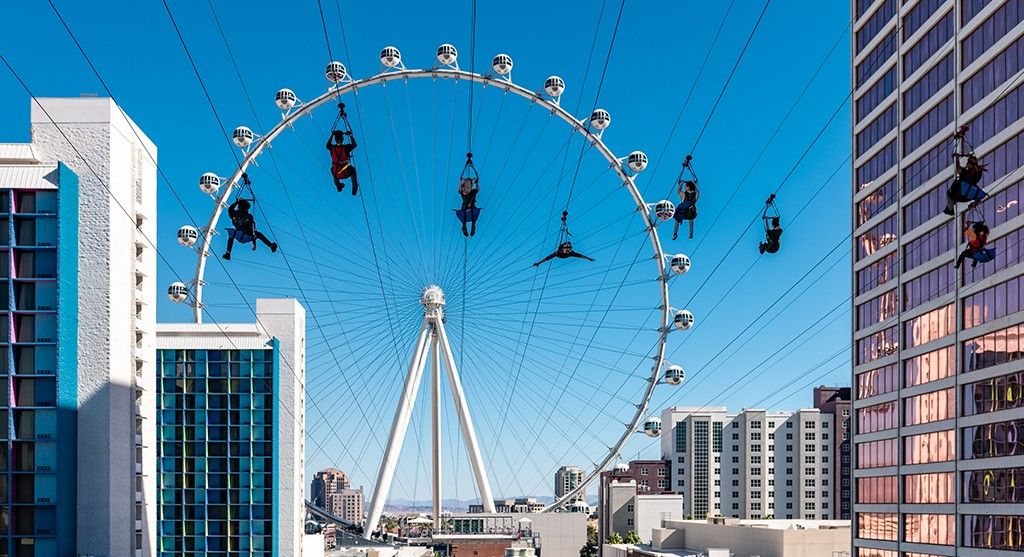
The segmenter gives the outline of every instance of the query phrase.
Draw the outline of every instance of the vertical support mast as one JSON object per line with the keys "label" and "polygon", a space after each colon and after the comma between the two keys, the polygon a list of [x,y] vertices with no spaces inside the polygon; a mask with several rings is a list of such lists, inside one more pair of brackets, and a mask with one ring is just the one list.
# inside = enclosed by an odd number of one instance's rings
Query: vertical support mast
{"label": "vertical support mast", "polygon": [[363,536],[368,539],[377,528],[391,485],[409,423],[425,365],[428,347],[427,342],[430,335],[430,325],[425,317],[422,325],[409,367],[404,389],[395,414],[385,454],[382,460]]}
{"label": "vertical support mast", "polygon": [[440,359],[438,347],[438,337],[436,331],[432,331],[430,336],[431,344],[430,350],[432,393],[432,437],[433,481],[433,517],[435,529],[440,529],[441,525],[442,499],[441,488],[441,398]]}
{"label": "vertical support mast", "polygon": [[387,446],[381,465],[363,535],[368,540],[377,529],[390,489],[428,358],[430,358],[432,394],[432,415],[433,519],[435,528],[441,528],[442,499],[441,494],[441,357],[448,378],[479,494],[485,513],[496,513],[493,498],[461,381],[444,326],[444,293],[439,287],[432,285],[426,288],[421,297],[421,303],[424,307],[424,318],[412,356],[403,392],[396,411]]}
{"label": "vertical support mast", "polygon": [[469,458],[474,474],[481,502],[486,513],[496,513],[493,497],[479,448],[465,395],[443,323],[439,321],[435,326],[438,334],[452,393],[456,406],[460,422],[462,433],[466,443]]}

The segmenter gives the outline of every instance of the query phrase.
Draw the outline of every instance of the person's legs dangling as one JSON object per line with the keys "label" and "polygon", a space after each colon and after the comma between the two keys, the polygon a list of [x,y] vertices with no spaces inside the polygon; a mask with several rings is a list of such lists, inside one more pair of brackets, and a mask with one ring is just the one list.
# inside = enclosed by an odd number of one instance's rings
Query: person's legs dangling
{"label": "person's legs dangling", "polygon": [[226,248],[226,252],[222,255],[225,260],[231,260],[231,252],[233,248],[234,241],[233,232],[231,236],[229,234]]}
{"label": "person's legs dangling", "polygon": [[254,251],[256,248],[256,241],[258,240],[264,243],[268,247],[270,248],[272,253],[276,252],[278,247],[277,243],[270,241],[262,232],[256,231],[254,232],[253,249]]}
{"label": "person's legs dangling", "polygon": [[680,222],[679,220],[675,220],[673,230],[673,234],[672,239],[675,240],[678,238],[678,231]]}
{"label": "person's legs dangling", "polygon": [[695,219],[688,220],[689,235],[689,239],[693,239],[694,229],[694,223]]}
{"label": "person's legs dangling", "polygon": [[352,188],[351,192],[353,196],[357,195],[358,187],[358,181],[356,168],[350,164],[349,169],[349,174],[351,178]]}

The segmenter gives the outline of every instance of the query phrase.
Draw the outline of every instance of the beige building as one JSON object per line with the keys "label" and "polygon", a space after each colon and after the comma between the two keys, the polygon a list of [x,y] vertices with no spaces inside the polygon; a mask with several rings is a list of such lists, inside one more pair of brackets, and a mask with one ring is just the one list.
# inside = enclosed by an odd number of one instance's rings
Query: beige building
{"label": "beige building", "polygon": [[329,468],[316,473],[311,483],[311,490],[310,499],[314,505],[341,519],[358,524],[363,521],[363,494],[361,489],[352,489],[349,478],[345,472],[333,468]]}
{"label": "beige building", "polygon": [[656,557],[663,556],[718,555],[736,557],[850,557],[851,535],[850,522],[845,520],[755,520],[719,518],[715,521],[677,520],[667,520],[664,527],[654,529],[650,546],[604,545],[602,553],[605,557],[646,556]]}
{"label": "beige building", "polygon": [[[577,466],[563,466],[556,471],[555,478],[555,500],[559,499],[566,495],[582,483],[584,477],[584,473],[583,469]],[[586,501],[586,487],[574,498],[574,501]]]}

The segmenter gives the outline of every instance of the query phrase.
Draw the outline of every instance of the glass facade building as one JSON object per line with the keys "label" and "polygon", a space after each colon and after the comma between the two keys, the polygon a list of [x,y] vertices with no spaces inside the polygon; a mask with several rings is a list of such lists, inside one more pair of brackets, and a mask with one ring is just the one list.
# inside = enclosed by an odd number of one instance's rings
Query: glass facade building
{"label": "glass facade building", "polygon": [[[78,297],[78,177],[64,165],[25,164],[5,165],[0,159],[0,310],[3,314],[0,329],[0,378],[7,395],[0,399],[0,556],[75,555],[76,511],[76,426],[78,371],[77,357]],[[19,147],[0,145],[0,151],[11,151]]]}
{"label": "glass facade building", "polygon": [[158,437],[158,554],[167,556],[192,555],[240,555],[263,556],[276,555],[277,455],[275,449],[278,420],[275,398],[278,358],[274,341],[264,349],[224,350],[159,349],[157,353]]}
{"label": "glass facade building", "polygon": [[[854,549],[854,557],[1024,554],[1024,490],[1017,487],[1024,461],[1020,376],[1024,374],[1022,243],[1024,239],[1024,118],[1024,0],[852,0],[853,172],[853,307]],[[990,196],[967,215],[963,204],[955,218],[942,214],[953,175],[953,133],[964,124],[971,126],[965,138],[988,168],[980,185]],[[955,269],[954,260],[964,244],[960,223],[964,217],[988,222],[997,256],[993,262]]]}

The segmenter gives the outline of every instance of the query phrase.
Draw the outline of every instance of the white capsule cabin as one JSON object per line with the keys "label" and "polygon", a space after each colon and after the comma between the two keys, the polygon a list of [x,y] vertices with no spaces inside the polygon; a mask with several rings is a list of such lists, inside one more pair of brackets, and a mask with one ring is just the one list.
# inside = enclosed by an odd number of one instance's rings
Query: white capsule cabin
{"label": "white capsule cabin", "polygon": [[561,96],[565,89],[565,81],[559,76],[550,76],[545,80],[544,87],[545,92],[550,96],[556,98]]}
{"label": "white capsule cabin", "polygon": [[669,220],[673,217],[675,210],[674,204],[668,200],[661,200],[655,204],[654,211],[656,217],[660,220],[665,221]]}
{"label": "white capsule cabin", "polygon": [[196,227],[189,225],[184,225],[177,230],[177,240],[179,244],[185,247],[191,247],[195,245],[198,240],[199,232]]}
{"label": "white capsule cabin", "polygon": [[298,101],[296,94],[292,90],[285,88],[278,90],[275,96],[275,104],[282,110],[288,110],[294,107]]}
{"label": "white capsule cabin", "polygon": [[438,62],[443,65],[450,66],[454,64],[457,60],[458,52],[455,46],[451,44],[446,43],[439,46],[436,54]]}
{"label": "white capsule cabin", "polygon": [[232,141],[239,147],[244,149],[251,145],[254,139],[254,134],[252,130],[245,126],[239,126],[232,131]]}
{"label": "white capsule cabin", "polygon": [[176,303],[181,303],[187,300],[189,295],[188,287],[183,282],[173,282],[168,289],[168,296],[170,300]]}
{"label": "white capsule cabin", "polygon": [[680,310],[674,315],[673,322],[676,328],[680,330],[688,330],[694,325],[694,316],[689,310]]}
{"label": "white capsule cabin", "polygon": [[212,194],[217,192],[221,186],[221,178],[214,173],[208,172],[201,175],[198,182],[201,191],[207,194]]}
{"label": "white capsule cabin", "polygon": [[346,67],[340,62],[336,61],[332,61],[325,67],[325,78],[332,83],[338,83],[346,79],[348,75]]}
{"label": "white capsule cabin", "polygon": [[654,417],[650,417],[644,422],[643,429],[644,434],[651,438],[656,437],[660,434],[662,426],[660,418]]}
{"label": "white capsule cabin", "polygon": [[648,157],[643,151],[634,151],[627,156],[627,164],[632,171],[639,173],[646,169],[648,165]]}
{"label": "white capsule cabin", "polygon": [[590,122],[592,127],[597,130],[602,131],[608,128],[612,120],[610,114],[607,110],[598,108],[600,109],[595,109],[590,117]]}
{"label": "white capsule cabin", "polygon": [[497,54],[492,61],[492,67],[496,74],[503,76],[509,75],[513,67],[513,60],[508,54]]}
{"label": "white capsule cabin", "polygon": [[690,270],[691,266],[690,258],[684,254],[676,254],[671,257],[670,263],[670,267],[673,273],[678,274],[676,275],[684,274]]}
{"label": "white capsule cabin", "polygon": [[380,57],[381,63],[388,68],[395,68],[401,64],[401,54],[398,48],[392,46],[388,46],[381,50]]}
{"label": "white capsule cabin", "polygon": [[675,365],[669,365],[664,372],[664,379],[667,384],[675,386],[682,384],[685,379],[685,371],[681,366]]}

